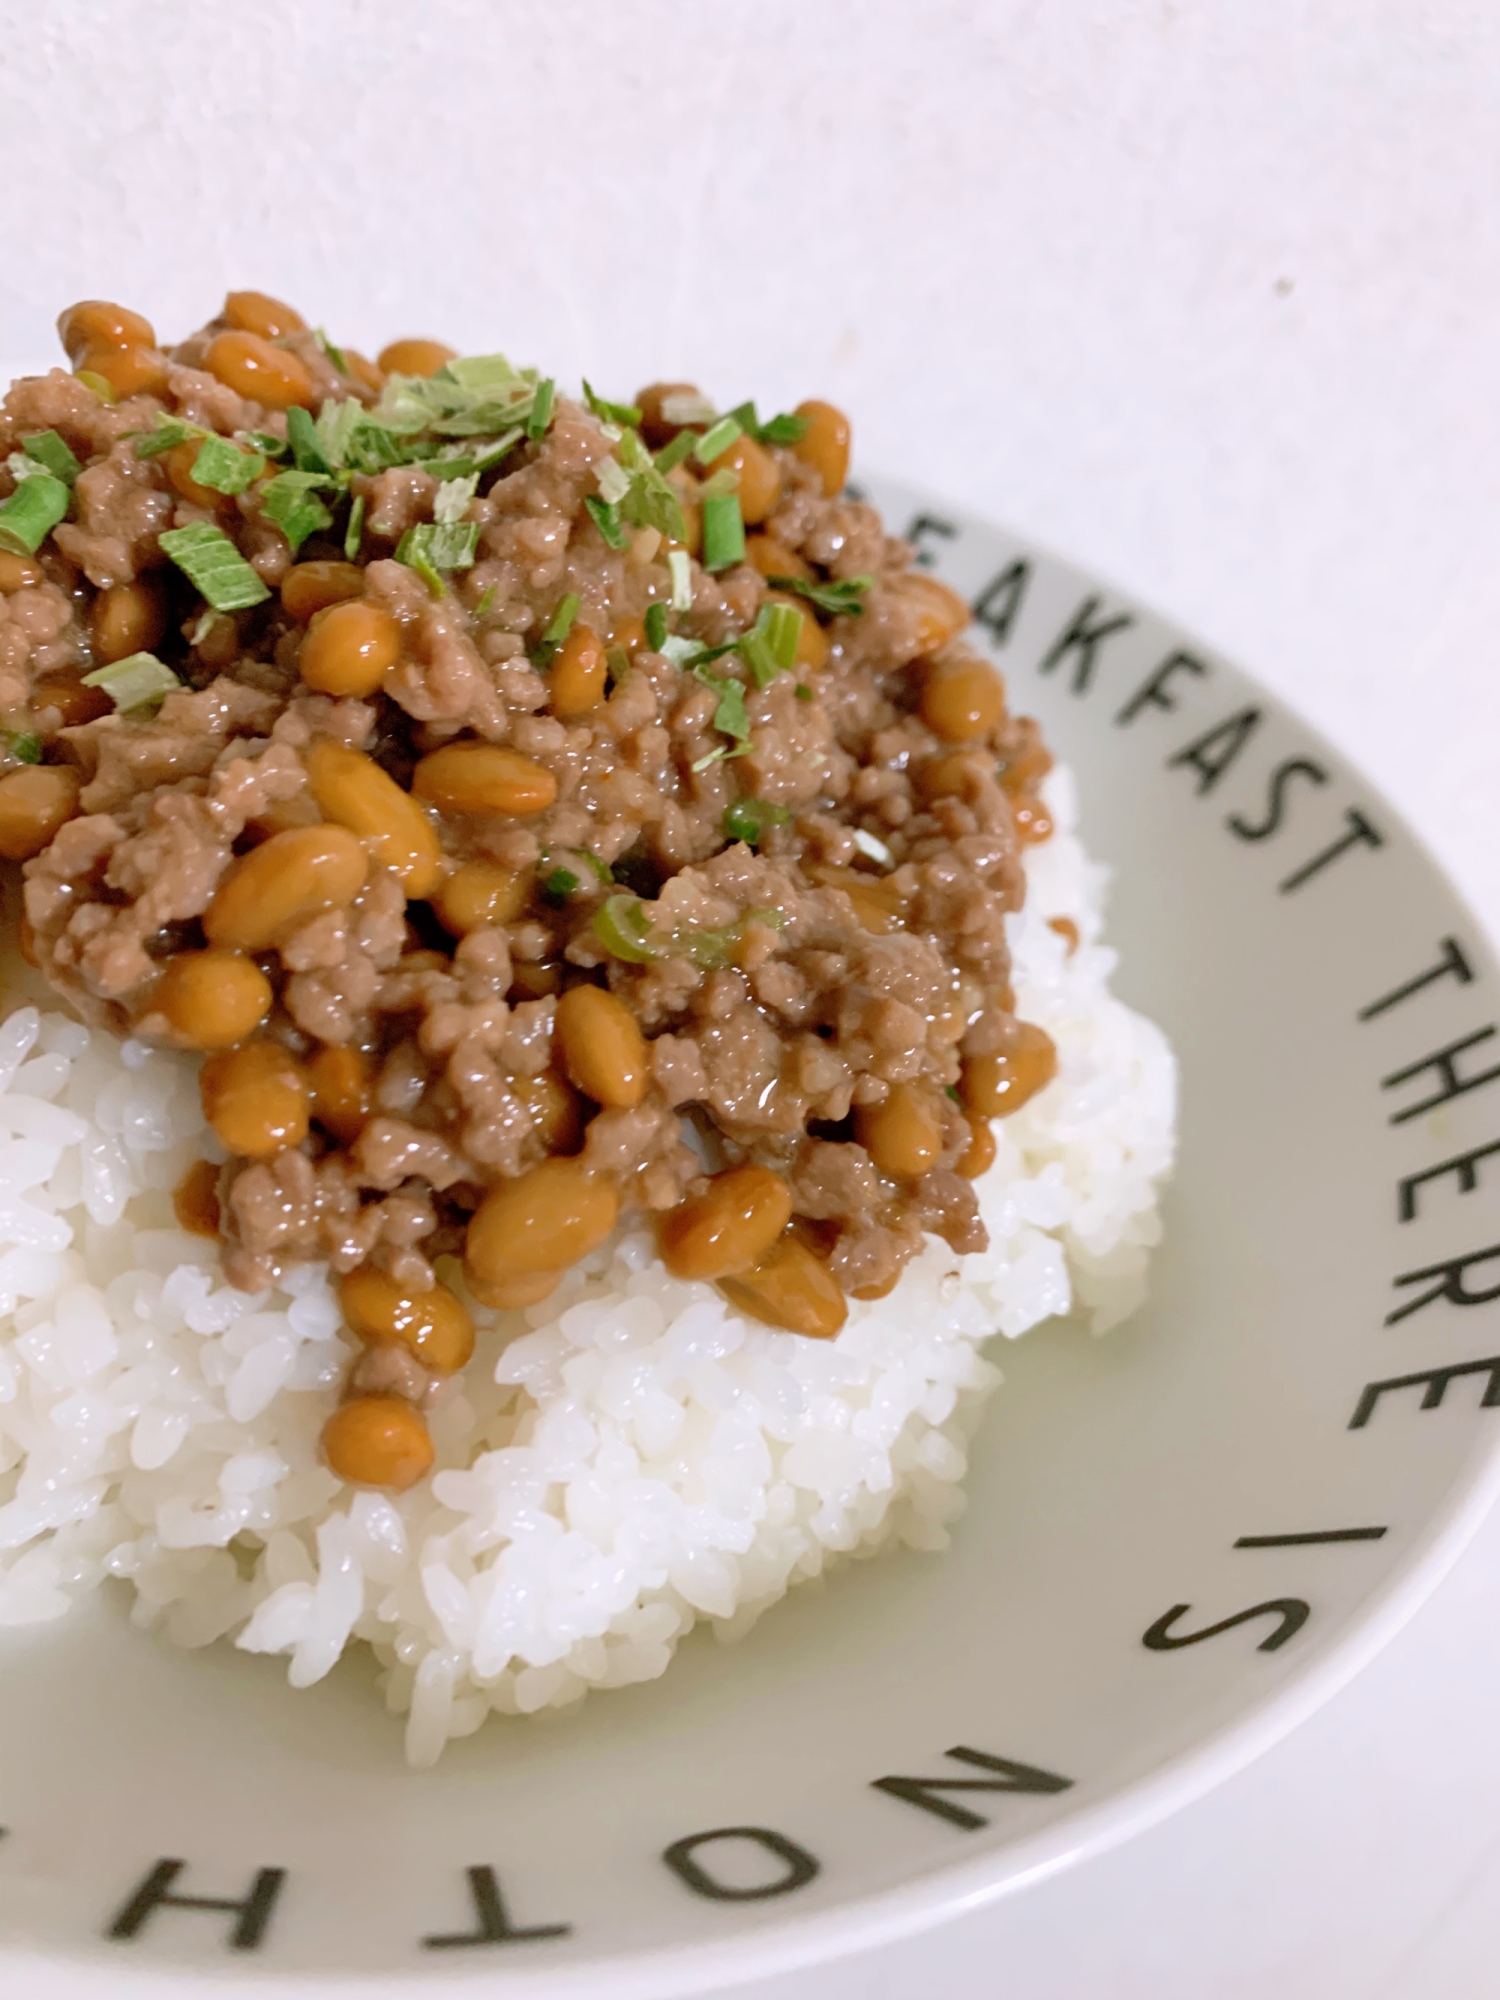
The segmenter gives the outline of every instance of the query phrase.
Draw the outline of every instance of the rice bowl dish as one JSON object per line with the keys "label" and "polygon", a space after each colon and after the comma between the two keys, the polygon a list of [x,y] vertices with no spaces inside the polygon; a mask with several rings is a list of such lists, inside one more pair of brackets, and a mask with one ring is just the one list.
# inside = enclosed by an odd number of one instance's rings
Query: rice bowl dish
{"label": "rice bowl dish", "polygon": [[[666,1175],[664,1142],[617,1174],[640,1173],[644,1197],[625,1201],[566,1265],[526,1270],[525,1231],[508,1210],[503,1253],[490,1268],[463,1254],[462,1226],[537,1168],[535,1151],[492,1163],[492,1180],[477,1184],[466,1167],[456,1223],[437,1200],[425,1240],[431,1268],[412,1275],[413,1237],[386,1240],[380,1278],[461,1302],[473,1341],[463,1365],[414,1373],[414,1350],[351,1331],[347,1284],[371,1248],[332,1257],[309,1235],[294,1252],[253,1233],[265,1159],[227,1146],[203,1084],[204,1048],[172,1045],[174,1020],[157,1005],[164,965],[217,947],[208,913],[229,872],[272,840],[336,822],[326,786],[318,820],[256,829],[233,857],[226,851],[195,912],[172,916],[176,927],[134,984],[87,988],[85,956],[58,940],[96,934],[79,927],[77,894],[56,921],[46,905],[47,846],[27,859],[26,920],[39,931],[42,967],[76,1002],[67,1012],[36,976],[8,993],[0,1027],[0,1623],[56,1619],[110,1577],[132,1591],[131,1619],[176,1643],[284,1655],[295,1687],[321,1680],[349,1643],[374,1647],[392,1712],[405,1716],[408,1758],[428,1765],[492,1711],[527,1714],[664,1673],[681,1638],[701,1619],[736,1637],[795,1583],[896,1542],[937,1551],[961,1508],[965,1447],[1000,1373],[980,1349],[997,1331],[1012,1338],[1065,1312],[1105,1330],[1138,1304],[1171,1157],[1175,1072],[1162,1036],[1108,993],[1113,957],[1101,940],[1102,875],[1079,846],[1066,771],[1039,769],[1017,796],[1033,818],[991,869],[1007,869],[1008,1018],[1026,1025],[1055,1053],[1017,1107],[993,1116],[993,1159],[965,1175],[981,1063],[1004,1063],[972,1008],[951,1036],[934,1032],[906,1075],[862,1086],[879,1068],[850,1057],[849,1091],[795,1118],[795,1133],[752,1137],[740,1109],[688,1129],[681,1105],[712,1102],[713,1077],[670,1104],[672,1077],[663,1062],[633,1104],[615,1104],[621,1128],[643,1101],[675,1116]],[[713,697],[686,723],[708,747],[677,759],[682,785],[721,832],[708,859],[632,871],[635,829],[614,853],[596,854],[576,834],[528,860],[526,908],[481,924],[443,917],[456,947],[422,913],[380,976],[405,979],[389,1011],[404,1022],[418,1004],[436,1016],[470,938],[506,930],[524,978],[508,990],[512,1017],[547,1023],[570,992],[632,996],[649,980],[692,980],[733,993],[797,944],[799,923],[837,922],[853,937],[904,938],[920,892],[902,877],[930,864],[894,807],[836,854],[797,773],[764,747],[780,723],[768,704],[837,676],[912,675],[919,732],[925,694],[946,663],[958,629],[929,633],[905,658],[860,658],[888,587],[894,602],[909,558],[880,549],[878,578],[860,576],[826,540],[836,493],[797,486],[796,438],[778,444],[770,426],[738,425],[780,469],[779,499],[757,521],[737,498],[740,526],[774,534],[800,520],[801,544],[787,531],[769,573],[781,585],[789,556],[807,572],[798,625],[767,612],[766,578],[742,552],[716,563],[652,522],[629,525],[628,549],[613,550],[607,514],[574,538],[594,567],[560,568],[528,587],[534,623],[477,654],[502,685],[556,673],[571,634],[557,607],[574,597],[573,626],[606,622],[590,584],[607,569],[656,594],[678,629],[657,618],[626,648],[616,691],[652,675],[677,690],[696,670]],[[798,1331],[769,1321],[753,1282],[765,1245],[718,1278],[673,1269],[665,1220],[756,1160],[790,1189],[776,1244],[793,1245],[838,1320]],[[108,691],[115,706],[80,723],[56,711],[30,770],[106,770],[106,756],[84,753],[81,733],[114,745],[213,692],[211,677],[181,655],[210,656],[227,613],[190,602],[180,638],[76,676]],[[381,525],[377,480],[431,512],[444,480],[399,469],[350,476],[369,568],[402,572],[387,586],[407,632],[459,602],[479,629],[486,582],[486,471],[438,467],[468,485],[478,561],[446,570],[431,562],[436,536],[388,555],[415,527],[463,524],[435,516]],[[409,1482],[341,1475],[326,1428],[340,1409],[394,1398],[419,1413],[430,1459]],[[726,836],[757,896],[769,869],[821,869],[780,899],[689,924],[660,915],[669,885],[697,867],[723,870]],[[422,1108],[431,1135],[459,1115],[438,1090],[435,1061],[418,1078],[406,1029],[368,1043],[373,1101],[394,1122]],[[185,378],[204,374],[200,350],[136,385],[117,360],[118,387],[93,366],[131,348],[82,352],[114,394],[105,407],[146,406],[137,427],[118,426],[105,458],[208,393]],[[812,1185],[809,1149],[837,1147],[877,1165],[882,1201],[855,1229],[850,1212],[794,1206]],[[279,1050],[309,1074],[319,1055],[284,938],[234,948],[274,986]],[[935,1132],[929,1165],[886,1170],[875,1113],[907,1088],[928,1108]],[[268,665],[293,674],[316,619],[339,601],[253,640],[214,672],[269,689]],[[159,536],[232,520],[194,485],[207,436],[173,439],[194,456],[141,533]],[[286,579],[298,569],[337,565],[318,549],[324,523],[302,534],[243,533],[263,580],[290,603]],[[441,911],[462,869],[515,867],[516,828],[457,847],[408,903]],[[61,596],[123,588],[89,574],[101,559],[65,525],[47,582]],[[585,1128],[549,1158],[589,1160],[587,1130],[612,1108],[566,1063],[520,1075],[558,1075]],[[211,435],[266,458],[297,426],[270,405]],[[401,700],[270,688],[288,712],[344,716],[329,737],[351,753],[350,704]],[[283,1151],[316,1165],[353,1159],[310,1086],[312,1132]],[[184,1226],[183,1190],[209,1168],[225,1239]],[[588,407],[568,421],[608,446],[633,433],[619,406]],[[169,683],[119,703],[106,677],[146,656]],[[658,460],[690,431],[701,442],[726,421],[711,408],[651,446]],[[417,761],[468,739],[421,716]],[[169,778],[177,797],[204,798],[222,762]],[[247,741],[277,744],[260,712],[227,739],[242,755]],[[86,663],[48,659],[28,695]],[[952,761],[919,744],[868,768],[904,770],[903,757]],[[536,724],[512,729],[544,763],[551,742]],[[986,755],[994,716],[956,741]],[[605,510],[629,504],[610,474],[595,497]],[[537,461],[550,447],[546,428],[515,447]],[[853,1047],[855,1036],[829,1023],[828,1047]],[[563,967],[550,992],[527,967]],[[259,1019],[230,1048],[260,1048]],[[737,488],[688,495],[698,510]],[[11,500],[41,475],[20,470]],[[893,794],[867,786],[871,813]]]}

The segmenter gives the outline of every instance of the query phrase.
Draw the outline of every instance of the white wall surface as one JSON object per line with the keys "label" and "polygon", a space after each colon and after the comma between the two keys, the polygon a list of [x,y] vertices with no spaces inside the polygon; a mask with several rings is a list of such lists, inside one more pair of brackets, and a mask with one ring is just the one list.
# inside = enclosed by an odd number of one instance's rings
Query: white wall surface
{"label": "white wall surface", "polygon": [[1398,797],[1500,929],[1496,785],[1500,601],[1500,8],[1480,0],[967,0],[771,0],[726,8],[689,0],[260,0],[251,8],[161,0],[0,0],[0,356],[32,364],[51,355],[51,318],[76,296],[120,296],[174,334],[201,322],[231,283],[283,292],[358,346],[421,328],[628,391],[650,375],[685,373],[730,399],[824,393],[850,407],[865,460],[991,509],[1179,616],[1295,699]]}

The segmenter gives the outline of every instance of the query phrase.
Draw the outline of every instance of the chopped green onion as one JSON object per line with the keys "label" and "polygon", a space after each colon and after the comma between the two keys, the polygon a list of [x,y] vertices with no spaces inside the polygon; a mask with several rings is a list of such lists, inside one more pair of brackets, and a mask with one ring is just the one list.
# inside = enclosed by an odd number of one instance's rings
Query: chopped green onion
{"label": "chopped green onion", "polygon": [[6,747],[10,756],[17,762],[25,764],[36,764],[41,761],[43,745],[40,738],[32,733],[9,733],[6,738]]}
{"label": "chopped green onion", "polygon": [[138,459],[147,459],[164,453],[187,441],[205,438],[211,434],[200,427],[180,418],[167,416],[158,411],[154,430],[135,435],[135,454]]}
{"label": "chopped green onion", "polygon": [[673,549],[668,552],[667,561],[672,580],[671,603],[674,610],[681,612],[691,611],[693,595],[690,555],[683,549]]}
{"label": "chopped green onion", "polygon": [[594,496],[587,496],[584,505],[604,541],[611,549],[622,550],[627,546],[629,538],[620,522],[618,508]]}
{"label": "chopped green onion", "polygon": [[619,442],[619,460],[631,476],[629,489],[620,504],[623,518],[640,527],[654,527],[670,541],[686,542],[686,526],[677,492],[664,477],[636,432],[628,429]]}
{"label": "chopped green onion", "polygon": [[493,605],[497,595],[497,587],[493,584],[486,587],[474,608],[472,615],[475,619],[482,619],[487,616]]}
{"label": "chopped green onion", "polygon": [[873,587],[874,579],[872,575],[862,575],[846,579],[818,582],[794,577],[777,575],[766,579],[774,587],[801,595],[818,609],[830,615],[862,615],[864,608],[864,596]]}
{"label": "chopped green onion", "polygon": [[888,846],[876,836],[862,829],[854,829],[853,836],[856,847],[864,854],[887,868],[894,867],[894,858]]}
{"label": "chopped green onion", "polygon": [[650,932],[650,926],[641,897],[632,894],[620,893],[608,897],[593,914],[592,927],[595,938],[613,956],[627,963],[649,963],[658,955],[646,942]]}
{"label": "chopped green onion", "polygon": [[446,595],[446,586],[441,575],[430,559],[426,545],[414,539],[416,530],[408,530],[396,552],[396,559],[404,562],[421,577],[431,596],[441,599]]}
{"label": "chopped green onion", "polygon": [[628,652],[623,646],[611,645],[606,648],[605,658],[608,679],[612,686],[621,684],[628,675],[630,670],[630,660]]}
{"label": "chopped green onion", "polygon": [[641,423],[643,412],[638,406],[612,403],[597,396],[585,378],[582,385],[587,408],[595,415],[604,421],[622,426],[635,427]]}
{"label": "chopped green onion", "polygon": [[794,446],[808,429],[809,419],[795,414],[785,413],[774,416],[759,428],[758,439],[765,444]]}
{"label": "chopped green onion", "polygon": [[802,701],[811,702],[815,697],[812,687],[804,683],[799,683],[794,691],[795,698]]}
{"label": "chopped green onion", "polygon": [[790,445],[796,443],[806,431],[809,422],[807,418],[789,414],[778,414],[764,423],[759,420],[754,402],[750,401],[738,406],[730,413],[741,425],[744,430],[762,444]]}
{"label": "chopped green onion", "polygon": [[664,475],[682,465],[691,454],[701,435],[694,430],[681,430],[655,456],[654,462],[657,470]]}
{"label": "chopped green onion", "polygon": [[694,449],[694,455],[700,464],[707,466],[729,449],[742,434],[742,426],[734,416],[727,416],[720,419],[698,439]]}
{"label": "chopped green onion", "polygon": [[547,378],[537,385],[531,411],[525,426],[526,435],[533,441],[540,441],[545,435],[551,421],[555,395],[555,380]]}
{"label": "chopped green onion", "polygon": [[301,468],[279,473],[262,489],[261,504],[263,515],[282,530],[294,554],[308,536],[332,525],[332,514],[313,490],[332,485],[331,475]]}
{"label": "chopped green onion", "polygon": [[600,496],[608,506],[617,507],[630,491],[631,481],[629,475],[617,460],[611,457],[602,461],[596,469]]}
{"label": "chopped green onion", "polygon": [[27,457],[70,487],[83,468],[64,439],[54,429],[22,437],[22,447]]}
{"label": "chopped green onion", "polygon": [[161,549],[184,572],[215,611],[233,611],[249,608],[266,600],[272,593],[221,529],[208,523],[196,522],[182,528],[164,531],[159,538]]}
{"label": "chopped green onion", "polygon": [[76,373],[76,379],[96,396],[98,400],[107,406],[115,403],[117,399],[113,387],[106,379],[93,370],[78,369]]}
{"label": "chopped green onion", "polygon": [[230,496],[244,492],[266,469],[266,461],[258,451],[246,451],[225,438],[210,433],[204,440],[191,468],[191,478],[208,488]]}
{"label": "chopped green onion", "polygon": [[739,680],[714,674],[701,664],[692,669],[694,677],[719,697],[712,725],[741,743],[748,745],[750,731],[745,702],[745,686]]}
{"label": "chopped green onion", "polygon": [[712,425],[716,418],[716,410],[712,402],[695,389],[689,389],[666,393],[661,399],[661,415],[667,423],[675,425]]}
{"label": "chopped green onion", "polygon": [[48,472],[40,470],[19,482],[14,492],[0,507],[0,547],[16,554],[33,555],[51,532],[67,515],[71,491],[66,483]]}
{"label": "chopped green onion", "polygon": [[723,818],[724,832],[729,839],[743,841],[752,846],[757,845],[767,827],[784,825],[790,821],[790,813],[784,805],[748,798],[738,801],[726,809]]}
{"label": "chopped green onion", "polygon": [[647,646],[654,652],[661,653],[668,637],[667,614],[665,605],[654,601],[646,610],[644,623]]}
{"label": "chopped green onion", "polygon": [[461,522],[465,511],[477,490],[478,472],[464,476],[448,478],[440,482],[433,503],[434,520],[447,526]]}
{"label": "chopped green onion", "polygon": [[320,349],[340,374],[349,375],[350,371],[347,359],[341,348],[334,343],[322,327],[314,329],[314,337]]}
{"label": "chopped green onion", "polygon": [[426,575],[424,567],[439,571],[471,567],[475,559],[480,528],[479,523],[459,521],[422,524],[407,529],[396,549],[396,559]]}
{"label": "chopped green onion", "polygon": [[707,495],[702,503],[703,567],[712,573],[728,568],[743,559],[745,550],[743,522],[738,494]]}
{"label": "chopped green onion", "polygon": [[352,503],[343,546],[346,559],[352,562],[357,559],[362,545],[363,526],[366,509],[366,497],[362,494],[355,496]]}
{"label": "chopped green onion", "polygon": [[545,643],[555,646],[561,646],[568,636],[580,608],[580,597],[575,593],[569,592],[561,599],[543,636]]}
{"label": "chopped green onion", "polygon": [[561,900],[571,895],[579,886],[580,878],[570,870],[564,867],[556,867],[544,879],[542,884],[545,893],[550,897]]}
{"label": "chopped green onion", "polygon": [[[154,654],[141,651],[83,676],[83,684],[101,689],[110,696],[118,712],[123,713],[147,707],[156,708],[168,694],[181,688],[182,683]],[[175,531],[186,534],[191,530]]]}
{"label": "chopped green onion", "polygon": [[794,606],[767,603],[763,605],[753,628],[738,640],[738,649],[750,667],[757,686],[764,689],[781,672],[794,668],[802,615]]}
{"label": "chopped green onion", "polygon": [[[246,442],[270,460],[280,461],[289,455],[289,447],[286,440],[267,432],[251,432],[246,434]],[[145,455],[138,444],[137,449],[137,456]]]}
{"label": "chopped green onion", "polygon": [[295,467],[300,471],[330,474],[334,468],[325,454],[313,419],[307,410],[294,404],[287,411],[287,434]]}
{"label": "chopped green onion", "polygon": [[945,1095],[955,1104],[961,1105],[962,1101],[960,1094],[956,1087],[948,1085],[945,1089]]}
{"label": "chopped green onion", "polygon": [[699,492],[700,502],[714,497],[738,493],[740,478],[738,470],[731,466],[722,466],[700,485]]}
{"label": "chopped green onion", "polygon": [[577,850],[585,862],[602,882],[613,884],[615,879],[613,869],[599,857],[588,849]]}
{"label": "chopped green onion", "polygon": [[[482,473],[503,459],[526,434],[524,427],[517,424],[493,440],[477,440],[471,451],[442,453],[435,456],[409,456],[404,453],[400,460],[391,462],[410,463],[440,479],[450,479]],[[392,448],[400,449],[392,437]]]}
{"label": "chopped green onion", "polygon": [[696,661],[710,657],[710,649],[700,641],[686,636],[673,634],[666,637],[661,646],[656,649],[680,668],[685,667]]}

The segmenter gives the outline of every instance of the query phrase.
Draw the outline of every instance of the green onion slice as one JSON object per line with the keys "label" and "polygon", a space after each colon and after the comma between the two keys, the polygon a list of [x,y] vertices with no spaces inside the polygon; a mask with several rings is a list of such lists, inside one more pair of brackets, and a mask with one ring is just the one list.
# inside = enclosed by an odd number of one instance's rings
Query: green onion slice
{"label": "green onion slice", "polygon": [[54,429],[22,437],[22,448],[27,458],[71,487],[81,471],[82,466],[64,439]]}
{"label": "green onion slice", "polygon": [[786,806],[747,797],[738,801],[726,809],[723,818],[723,826],[727,839],[743,841],[753,847],[757,845],[767,827],[787,824],[791,816]]}
{"label": "green onion slice", "polygon": [[551,421],[555,397],[555,380],[547,378],[538,384],[533,397],[532,408],[525,425],[526,435],[533,441],[540,441],[545,435]]}
{"label": "green onion slice", "polygon": [[294,405],[287,410],[287,434],[295,467],[300,471],[330,474],[334,466],[325,452],[313,418],[305,408]]}
{"label": "green onion slice", "polygon": [[164,531],[159,538],[161,549],[186,574],[209,604],[217,611],[245,610],[266,600],[272,593],[220,528],[200,521],[182,528]]}
{"label": "green onion slice", "polygon": [[820,582],[787,576],[770,576],[766,581],[774,587],[798,594],[827,615],[863,615],[865,594],[875,585],[872,575],[861,575],[852,578]]}
{"label": "green onion slice", "polygon": [[646,610],[644,621],[647,646],[654,652],[661,653],[668,638],[667,614],[665,605],[654,601]]}
{"label": "green onion slice", "polygon": [[580,608],[580,597],[575,593],[569,592],[561,599],[543,636],[544,642],[553,646],[561,646],[568,636]]}
{"label": "green onion slice", "polygon": [[638,427],[642,420],[643,412],[638,406],[612,403],[596,395],[585,378],[582,385],[587,408],[603,421],[625,427]]}
{"label": "green onion slice", "polygon": [[692,610],[693,592],[691,569],[691,559],[687,551],[682,549],[673,549],[668,552],[667,561],[672,580],[671,601],[672,608],[680,613]]}
{"label": "green onion slice", "polygon": [[191,468],[191,477],[204,486],[227,495],[236,495],[246,490],[266,469],[266,459],[257,451],[247,451],[221,436],[211,434],[205,437]]}
{"label": "green onion slice", "polygon": [[158,707],[168,694],[181,688],[183,684],[154,654],[141,651],[83,676],[83,685],[100,688],[109,695],[119,713],[125,713],[141,709]]}
{"label": "green onion slice", "polygon": [[15,761],[25,764],[36,764],[41,761],[43,750],[41,739],[37,735],[28,733],[8,733],[5,740],[8,753]]}
{"label": "green onion slice", "polygon": [[744,530],[738,494],[707,495],[702,502],[703,567],[713,573],[729,568],[743,559],[745,550]]}
{"label": "green onion slice", "polygon": [[621,892],[608,897],[593,914],[592,927],[595,938],[612,956],[629,963],[649,963],[659,955],[648,944],[650,925],[643,901],[639,896]]}
{"label": "green onion slice", "polygon": [[0,547],[16,554],[33,555],[51,532],[67,515],[71,491],[66,483],[49,472],[39,470],[21,480],[14,492],[0,507]]}
{"label": "green onion slice", "polygon": [[285,536],[294,553],[311,534],[331,526],[332,513],[317,496],[315,489],[330,487],[333,482],[329,474],[299,469],[279,473],[264,487],[261,497],[262,512]]}
{"label": "green onion slice", "polygon": [[611,549],[622,550],[627,546],[629,538],[620,521],[618,508],[594,496],[587,496],[584,505],[604,541]]}
{"label": "green onion slice", "polygon": [[699,442],[699,433],[692,430],[681,430],[655,456],[654,463],[658,471],[664,475],[682,465],[692,453],[695,445]]}
{"label": "green onion slice", "polygon": [[358,558],[362,544],[363,526],[366,509],[366,497],[362,494],[355,496],[352,503],[343,546],[346,559],[352,562]]}
{"label": "green onion slice", "polygon": [[700,464],[707,466],[729,449],[742,434],[742,426],[734,416],[727,416],[720,419],[698,439],[694,449],[694,455]]}

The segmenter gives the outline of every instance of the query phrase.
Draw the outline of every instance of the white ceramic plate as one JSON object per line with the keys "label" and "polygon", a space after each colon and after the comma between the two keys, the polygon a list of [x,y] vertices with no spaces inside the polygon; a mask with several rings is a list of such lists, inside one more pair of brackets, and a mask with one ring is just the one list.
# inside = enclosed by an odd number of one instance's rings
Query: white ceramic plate
{"label": "white ceramic plate", "polygon": [[548,1718],[491,1722],[430,1772],[410,1773],[362,1663],[293,1695],[273,1659],[171,1652],[101,1601],[62,1625],[8,1635],[0,1790],[0,1966],[14,1991],[88,1995],[266,1980],[283,1992],[425,1994],[479,1980],[509,1993],[664,1996],[870,1943],[998,1895],[1138,1829],[1228,1774],[1301,1718],[1388,1638],[1458,1551],[1495,1487],[1500,1427],[1500,992],[1486,947],[1456,896],[1385,804],[1295,718],[1177,629],[1014,537],[882,484],[871,495],[987,620],[1016,707],[1034,712],[1079,777],[1085,841],[1117,870],[1109,930],[1123,957],[1116,989],[1166,1026],[1183,1065],[1182,1155],[1147,1310],[1101,1342],[1062,1326],[1002,1351],[1007,1376],[974,1452],[970,1508],[948,1556],[896,1555],[796,1593],[733,1650],[696,1635],[665,1678]]}

